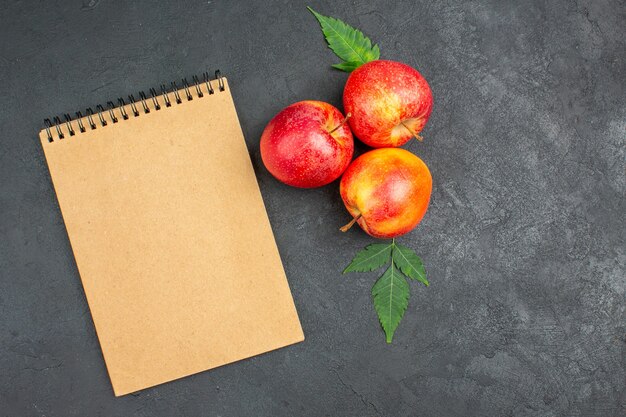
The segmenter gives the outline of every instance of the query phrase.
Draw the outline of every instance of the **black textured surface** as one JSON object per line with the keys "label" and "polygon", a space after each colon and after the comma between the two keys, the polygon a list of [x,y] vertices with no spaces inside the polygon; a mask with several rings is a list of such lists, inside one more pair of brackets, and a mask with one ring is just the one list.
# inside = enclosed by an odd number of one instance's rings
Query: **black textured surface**
{"label": "black textured surface", "polygon": [[[3,1],[0,22],[0,416],[614,416],[625,415],[625,254],[626,17],[623,1],[412,1],[310,2],[315,9],[353,23],[381,45],[382,57],[404,61],[419,69],[431,83],[435,99],[434,112],[424,133],[425,143],[407,146],[429,164],[435,181],[431,205],[422,225],[400,242],[417,249],[427,265],[431,288],[412,286],[412,299],[392,345],[386,345],[369,297],[375,274],[341,276],[340,272],[357,249],[372,241],[357,228],[344,236],[337,229],[349,219],[339,198],[337,182],[318,190],[303,191],[277,184],[260,163],[258,140],[265,124],[280,108],[301,99],[319,99],[339,105],[346,74],[330,69],[335,58],[325,45],[317,23],[300,2],[128,2],[124,1]],[[218,67],[229,77],[240,118],[307,339],[304,343],[117,399],[113,396],[37,135],[45,117],[81,109],[167,81]]]}

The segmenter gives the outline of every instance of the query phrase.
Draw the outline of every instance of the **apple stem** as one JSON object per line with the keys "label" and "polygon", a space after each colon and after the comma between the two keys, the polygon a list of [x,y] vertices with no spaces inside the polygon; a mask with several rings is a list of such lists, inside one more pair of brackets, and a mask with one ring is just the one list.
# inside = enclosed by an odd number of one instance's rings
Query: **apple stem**
{"label": "apple stem", "polygon": [[415,132],[410,128],[403,122],[400,123],[415,137],[416,141],[417,139],[420,143],[421,142],[423,141],[423,137],[422,137],[418,134]]}
{"label": "apple stem", "polygon": [[329,134],[331,134],[337,130],[344,125],[351,116],[351,113],[349,112],[340,124],[331,130],[330,129]]}
{"label": "apple stem", "polygon": [[349,223],[339,229],[341,230],[339,231],[346,232],[361,218],[362,214],[360,213],[352,219]]}

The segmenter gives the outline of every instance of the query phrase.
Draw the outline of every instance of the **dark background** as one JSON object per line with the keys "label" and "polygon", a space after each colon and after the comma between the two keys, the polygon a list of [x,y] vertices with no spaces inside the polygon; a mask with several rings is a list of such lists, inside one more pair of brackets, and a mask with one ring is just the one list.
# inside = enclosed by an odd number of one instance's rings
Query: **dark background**
{"label": "dark background", "polygon": [[[625,264],[626,9],[622,1],[423,1],[309,2],[320,12],[342,18],[379,42],[383,57],[403,61],[419,69],[429,81],[435,97],[434,112],[423,134],[426,141],[407,145],[429,165],[435,182],[430,208],[420,227],[399,241],[417,250],[424,259],[432,285],[428,289],[411,283],[412,300],[391,346],[386,344],[369,297],[376,273],[340,275],[352,255],[372,240],[357,228],[344,235],[337,228],[350,219],[339,198],[337,182],[317,190],[292,189],[275,181],[262,166],[257,142],[267,121],[284,106],[303,99],[325,100],[339,106],[346,74],[329,68],[337,60],[325,44],[317,23],[299,1],[118,2],[86,1],[2,1],[0,20],[0,416],[617,416],[626,413]],[[37,134],[45,117],[79,110],[174,79],[219,68],[227,75],[307,339],[304,343],[120,398],[114,398]]]}

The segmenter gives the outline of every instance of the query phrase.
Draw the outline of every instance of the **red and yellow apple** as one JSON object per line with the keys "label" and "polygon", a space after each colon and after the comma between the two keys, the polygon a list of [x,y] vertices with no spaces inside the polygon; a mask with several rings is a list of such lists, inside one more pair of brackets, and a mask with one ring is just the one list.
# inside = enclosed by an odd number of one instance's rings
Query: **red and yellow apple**
{"label": "red and yellow apple", "polygon": [[322,187],[340,177],[351,161],[354,149],[353,137],[345,118],[338,109],[327,103],[319,101],[302,101],[288,106],[276,115],[269,123],[262,134],[260,144],[261,156],[264,164],[271,174],[280,181],[289,185],[302,188]]}
{"label": "red and yellow apple", "polygon": [[377,238],[393,238],[407,233],[418,225],[426,212],[429,203],[432,187],[431,173],[425,163],[411,152],[398,148],[384,148],[370,151],[360,156],[352,162],[342,177],[340,184],[340,194],[347,209],[354,219],[340,230],[346,232],[356,221],[367,234]]}
{"label": "red and yellow apple", "polygon": [[362,65],[351,73],[345,85],[343,96],[344,110],[352,115],[349,122],[355,136],[366,144],[375,148],[400,146],[414,137],[421,141],[419,134],[424,127],[431,113],[433,103],[432,92],[426,80],[417,70],[403,63],[385,60],[375,60]]}

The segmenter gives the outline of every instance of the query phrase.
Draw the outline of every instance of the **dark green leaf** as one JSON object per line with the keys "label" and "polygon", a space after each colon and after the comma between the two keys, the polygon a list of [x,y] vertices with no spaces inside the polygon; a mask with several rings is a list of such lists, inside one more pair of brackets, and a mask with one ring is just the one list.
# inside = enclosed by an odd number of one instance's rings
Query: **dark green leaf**
{"label": "dark green leaf", "polygon": [[[373,45],[370,39],[365,36],[362,32],[345,23],[338,19],[324,16],[316,12],[312,8],[307,7],[319,22],[326,40],[330,49],[341,59],[350,64],[337,69],[346,71],[354,65],[354,69],[365,63],[379,59],[380,55],[380,51],[378,45]],[[333,66],[337,68],[340,63]]]}
{"label": "dark green leaf", "polygon": [[333,64],[332,67],[346,72],[350,72],[357,68],[361,65],[361,63],[355,62],[344,62],[337,64]]}
{"label": "dark green leaf", "polygon": [[391,343],[393,338],[394,333],[400,322],[407,308],[410,294],[408,284],[406,280],[394,266],[393,262],[386,271],[373,286],[372,291],[374,306],[376,310],[381,324],[385,332],[387,343]]}
{"label": "dark green leaf", "polygon": [[370,244],[364,249],[359,251],[351,262],[342,273],[353,272],[365,272],[380,268],[382,266],[391,260],[392,243],[386,244]]}
{"label": "dark green leaf", "polygon": [[424,285],[429,286],[429,282],[426,278],[426,272],[421,259],[413,250],[403,245],[395,244],[394,247],[392,256],[395,264],[405,275],[424,284]]}

